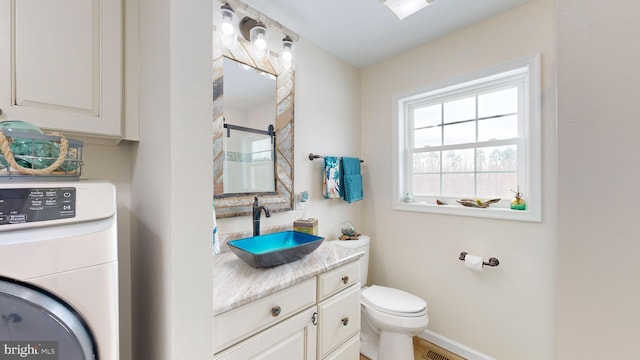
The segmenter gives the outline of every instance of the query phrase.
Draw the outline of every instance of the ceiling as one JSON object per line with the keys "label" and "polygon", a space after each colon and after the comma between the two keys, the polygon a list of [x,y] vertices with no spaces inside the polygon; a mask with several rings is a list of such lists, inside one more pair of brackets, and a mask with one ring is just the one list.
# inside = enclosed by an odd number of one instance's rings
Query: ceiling
{"label": "ceiling", "polygon": [[509,9],[525,3],[529,0],[436,0],[429,6],[401,21],[387,8],[383,4],[383,0],[242,0],[243,2],[341,59],[359,68],[364,68],[406,51]]}

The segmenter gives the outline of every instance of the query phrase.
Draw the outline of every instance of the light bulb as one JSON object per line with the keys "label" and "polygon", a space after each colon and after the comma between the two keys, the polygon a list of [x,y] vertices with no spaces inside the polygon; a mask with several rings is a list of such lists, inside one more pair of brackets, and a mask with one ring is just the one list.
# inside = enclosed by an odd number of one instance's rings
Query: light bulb
{"label": "light bulb", "polygon": [[220,27],[221,30],[224,35],[232,35],[234,32],[234,28],[232,23],[228,22],[223,22]]}
{"label": "light bulb", "polygon": [[252,44],[254,53],[258,59],[264,58],[267,53],[267,43],[268,43],[266,26],[262,23],[258,22],[255,26],[251,28],[250,33],[250,40]]}
{"label": "light bulb", "polygon": [[262,50],[266,49],[266,41],[262,38],[258,38],[254,40],[254,45],[257,49]]}

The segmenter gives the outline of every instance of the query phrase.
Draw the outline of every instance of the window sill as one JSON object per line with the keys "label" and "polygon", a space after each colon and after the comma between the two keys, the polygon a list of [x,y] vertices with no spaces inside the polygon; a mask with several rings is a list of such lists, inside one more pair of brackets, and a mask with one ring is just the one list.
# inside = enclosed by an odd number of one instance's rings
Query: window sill
{"label": "window sill", "polygon": [[447,215],[466,216],[507,220],[535,222],[541,222],[541,215],[533,209],[529,209],[521,211],[503,207],[485,208],[479,208],[465,207],[461,205],[437,205],[424,202],[414,202],[410,203],[395,203],[392,210],[431,213]]}

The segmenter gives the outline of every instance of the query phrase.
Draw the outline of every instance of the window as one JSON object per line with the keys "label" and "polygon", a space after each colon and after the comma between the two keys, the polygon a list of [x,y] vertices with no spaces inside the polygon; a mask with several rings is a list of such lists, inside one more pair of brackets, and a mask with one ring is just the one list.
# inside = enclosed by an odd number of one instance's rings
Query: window
{"label": "window", "polygon": [[[540,85],[539,55],[509,64],[460,80],[434,86],[394,97],[395,127],[394,148],[398,152],[394,158],[394,209],[534,221],[540,221]],[[501,199],[487,208],[464,207],[456,201],[462,199],[482,200]],[[510,210],[510,201],[519,189],[527,203],[527,210]]]}

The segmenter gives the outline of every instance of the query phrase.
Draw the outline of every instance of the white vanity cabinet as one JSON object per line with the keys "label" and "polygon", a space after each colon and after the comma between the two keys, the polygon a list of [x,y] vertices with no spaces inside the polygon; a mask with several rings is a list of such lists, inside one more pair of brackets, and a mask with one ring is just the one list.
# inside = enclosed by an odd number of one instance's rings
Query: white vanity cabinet
{"label": "white vanity cabinet", "polygon": [[121,139],[125,137],[123,119],[123,0],[0,0],[0,108],[3,113],[0,120],[21,120],[29,122],[43,129],[110,139]]}
{"label": "white vanity cabinet", "polygon": [[360,304],[360,287],[359,262],[355,261],[318,275],[292,286],[215,316],[214,321],[214,360],[225,360],[271,359],[278,360],[359,360]]}

